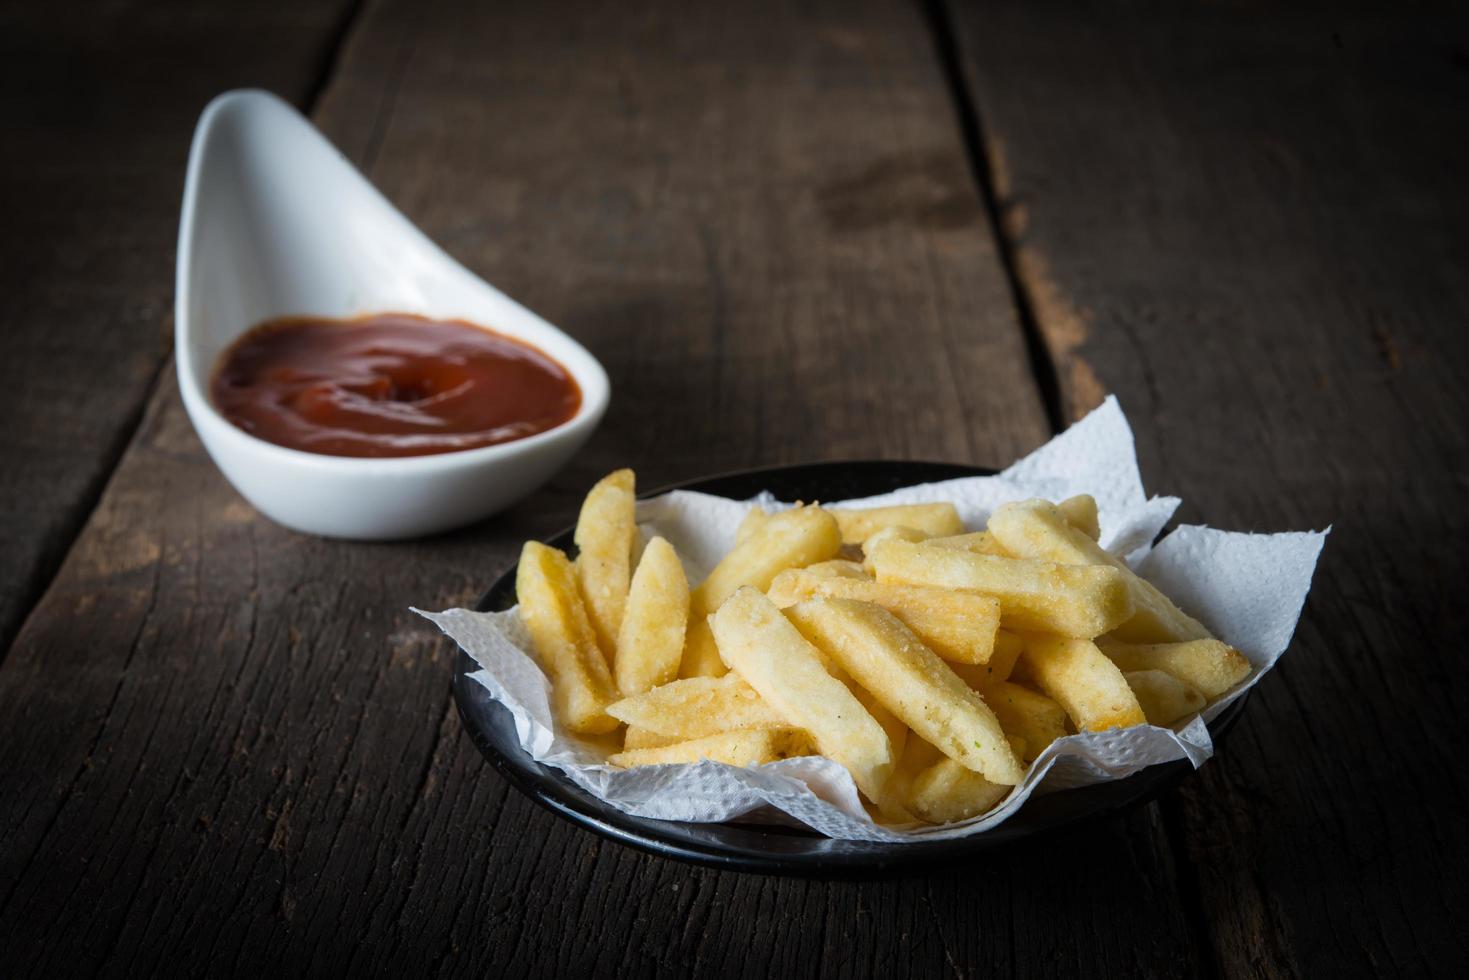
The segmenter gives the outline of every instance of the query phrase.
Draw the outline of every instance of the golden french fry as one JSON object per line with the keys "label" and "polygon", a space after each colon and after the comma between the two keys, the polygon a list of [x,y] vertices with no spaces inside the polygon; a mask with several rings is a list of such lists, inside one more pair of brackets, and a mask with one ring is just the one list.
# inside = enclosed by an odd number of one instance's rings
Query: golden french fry
{"label": "golden french fry", "polygon": [[1024,773],[1009,747],[997,719],[983,701],[905,626],[888,611],[870,603],[832,598],[807,600],[786,610],[786,615],[806,637],[920,736],[948,755],[996,782],[1017,783]]}
{"label": "golden french fry", "polygon": [[705,611],[712,612],[740,587],[751,586],[761,591],[768,588],[775,575],[787,568],[805,566],[833,559],[841,548],[840,532],[832,515],[816,505],[795,508],[770,515],[759,529],[725,556],[696,591]]}
{"label": "golden french fry", "polygon": [[716,677],[724,676],[728,672],[728,668],[720,656],[709,627],[707,615],[697,615],[697,603],[691,599],[690,619],[681,658],[679,678]]}
{"label": "golden french fry", "polygon": [[1146,720],[1140,704],[1119,669],[1090,640],[1033,633],[1026,635],[1023,657],[1037,683],[1046,694],[1060,704],[1080,731],[1097,731],[1143,724]]}
{"label": "golden french fry", "polygon": [[893,526],[903,526],[933,535],[954,535],[964,532],[963,523],[952,503],[936,503],[864,508],[832,508],[831,512],[837,519],[844,543],[861,545],[880,529]]}
{"label": "golden french fry", "polygon": [[693,763],[705,759],[741,767],[768,763],[799,756],[813,754],[811,740],[805,732],[789,727],[780,727],[720,733],[664,746],[628,750],[609,756],[608,763],[622,768],[681,763]]}
{"label": "golden french fry", "polygon": [[908,726],[895,716],[874,694],[852,681],[849,677],[834,675],[845,683],[850,691],[857,700],[872,716],[888,736],[892,754],[895,759],[900,757],[905,746],[909,731]]}
{"label": "golden french fry", "polygon": [[813,575],[870,580],[871,576],[859,562],[842,559],[834,559],[809,565],[799,570]]}
{"label": "golden french fry", "polygon": [[637,749],[658,748],[674,744],[687,740],[677,736],[666,735],[638,726],[630,725],[625,728],[624,736],[623,751],[628,751]]}
{"label": "golden french fry", "polygon": [[913,780],[908,800],[908,808],[924,820],[933,823],[947,823],[968,819],[991,810],[1008,796],[1012,787],[990,781],[980,774],[964,767],[952,759],[945,757],[923,771]]}
{"label": "golden french fry", "polygon": [[875,533],[863,543],[861,566],[868,578],[875,578],[876,573],[871,557],[874,549],[886,540],[899,540],[913,542],[926,540],[930,537],[925,533],[911,528],[896,526],[882,529]]}
{"label": "golden french fry", "polygon": [[1016,684],[1000,681],[991,685],[981,696],[994,712],[1005,732],[1022,738],[1026,744],[1021,757],[1029,764],[1051,743],[1067,734],[1066,725],[1067,717],[1065,709],[1051,698]]}
{"label": "golden french fry", "polygon": [[648,541],[641,528],[635,528],[633,540],[633,546],[630,564],[630,568],[635,569],[640,564],[642,556],[646,548]]}
{"label": "golden french fry", "polygon": [[689,626],[680,673],[682,677],[722,675],[728,669],[714,643],[705,618],[740,587],[747,585],[764,592],[779,572],[787,568],[804,566],[833,559],[840,551],[841,537],[835,520],[827,511],[815,506],[803,506],[769,515],[760,528],[730,551],[692,594]]}
{"label": "golden french fry", "polygon": [[923,643],[946,660],[967,664],[987,663],[992,656],[1000,615],[999,603],[990,597],[954,590],[876,582],[871,580],[812,576],[805,570],[789,570],[778,575],[769,592],[771,600],[783,608],[811,598],[843,598],[872,603],[888,610],[916,634]]}
{"label": "golden french fry", "polygon": [[633,576],[617,642],[618,654],[614,663],[614,675],[622,696],[639,694],[673,680],[677,675],[682,658],[691,593],[683,569],[673,546],[662,537],[654,537],[648,544]]}
{"label": "golden french fry", "polygon": [[1009,679],[1023,648],[1023,641],[1019,634],[997,629],[992,654],[987,664],[962,664],[949,659],[948,666],[972,688],[982,693],[992,685]]}
{"label": "golden french fry", "polygon": [[997,630],[992,656],[988,664],[990,671],[989,679],[991,683],[1008,680],[1024,648],[1024,642],[1020,634],[1005,630]]}
{"label": "golden french fry", "polygon": [[1196,688],[1161,670],[1152,669],[1124,672],[1124,677],[1140,704],[1149,723],[1160,726],[1169,726],[1200,711],[1207,702],[1205,696]]}
{"label": "golden french fry", "polygon": [[1211,701],[1219,697],[1248,677],[1253,667],[1240,652],[1219,640],[1209,639],[1157,644],[1132,644],[1101,637],[1097,646],[1124,671],[1161,670],[1196,688]]}
{"label": "golden french fry", "polygon": [[1001,605],[1001,626],[1089,638],[1104,633],[1131,617],[1133,609],[1123,572],[1104,566],[1074,566],[980,554],[935,545],[889,540],[877,547],[872,556],[879,581],[967,590],[994,596]]}
{"label": "golden french fry", "polygon": [[616,728],[619,722],[605,711],[616,696],[611,674],[583,605],[572,564],[561,551],[533,541],[524,544],[517,572],[519,615],[531,637],[537,658],[551,680],[553,710],[562,724],[570,731],[587,734],[606,733]]}
{"label": "golden french fry", "polygon": [[996,510],[989,520],[988,530],[1006,550],[1023,557],[1075,565],[1113,568],[1123,575],[1134,607],[1134,615],[1113,631],[1117,639],[1133,642],[1171,642],[1210,638],[1208,629],[1179,609],[1153,585],[1135,574],[1125,563],[1104,550],[1085,533],[1071,526],[1054,506],[1043,500],[1030,500],[1004,505]]}
{"label": "golden french fry", "polygon": [[978,531],[969,533],[928,539],[927,543],[933,546],[951,548],[976,554],[992,555],[1002,557],[1013,557],[1001,547],[987,531]]}
{"label": "golden french fry", "polygon": [[[910,735],[909,728],[869,692],[858,684],[834,661],[819,648],[812,646],[824,667],[832,677],[844,684],[856,700],[868,711],[881,727],[888,737],[893,758],[900,759]],[[892,773],[881,791],[883,795],[876,803],[879,815],[891,822],[911,821],[913,817],[903,808],[901,800],[891,795]]]}
{"label": "golden french fry", "polygon": [[988,664],[966,664],[949,661],[947,666],[974,691],[982,692],[989,681]]}
{"label": "golden french fry", "polygon": [[593,487],[583,502],[574,535],[578,551],[576,567],[578,585],[601,649],[610,665],[615,662],[616,645],[630,582],[632,554],[637,534],[635,518],[635,478],[632,469],[622,469],[606,476]]}
{"label": "golden french fry", "polygon": [[908,734],[908,727],[890,711],[870,692],[854,681],[841,665],[831,658],[821,647],[812,645],[812,649],[819,659],[822,665],[832,677],[843,683],[862,706],[867,709],[888,736],[894,760],[901,756]]}
{"label": "golden french fry", "polygon": [[744,541],[760,529],[771,515],[761,507],[755,506],[748,511],[736,529],[736,543]]}
{"label": "golden french fry", "polygon": [[879,812],[883,821],[890,823],[908,823],[918,819],[908,808],[912,784],[920,773],[945,756],[935,747],[910,731],[907,736],[903,749],[882,792],[882,798],[879,802]]}
{"label": "golden french fry", "polygon": [[1068,524],[1085,534],[1095,542],[1100,536],[1098,509],[1094,498],[1087,494],[1080,494],[1061,501],[1055,506]]}
{"label": "golden french fry", "polygon": [[789,568],[776,575],[766,593],[777,605],[782,607],[793,604],[805,597],[803,593],[804,583],[815,579],[834,578],[869,582],[873,581],[857,563],[844,560],[836,559],[801,568]]}
{"label": "golden french fry", "polygon": [[931,537],[928,533],[914,528],[898,525],[880,528],[862,543],[861,548],[863,553],[862,568],[868,577],[872,577],[874,573],[870,556],[873,550],[886,540],[899,540],[913,542],[926,540]]}
{"label": "golden french fry", "polygon": [[783,717],[775,711],[738,675],[728,674],[719,678],[699,677],[674,681],[638,695],[624,698],[607,706],[607,714],[629,725],[686,740],[728,731],[778,727],[785,724]]}
{"label": "golden french fry", "polygon": [[720,653],[732,669],[745,679],[788,724],[808,731],[821,753],[847,768],[861,792],[877,802],[895,760],[889,736],[846,686],[826,670],[817,651],[761,592],[753,587],[743,587],[721,605],[710,621]]}

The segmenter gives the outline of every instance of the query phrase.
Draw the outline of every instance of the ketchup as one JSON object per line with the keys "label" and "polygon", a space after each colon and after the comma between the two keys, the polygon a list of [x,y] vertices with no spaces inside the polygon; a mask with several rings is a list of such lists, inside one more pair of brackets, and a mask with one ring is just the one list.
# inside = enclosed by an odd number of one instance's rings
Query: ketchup
{"label": "ketchup", "polygon": [[294,316],[265,322],[244,334],[222,356],[210,386],[214,404],[228,420],[248,433],[285,447],[334,456],[395,457],[445,453],[503,443],[545,431],[572,419],[581,404],[581,391],[567,369],[535,347],[463,321],[439,321],[403,313],[386,313],[345,320]]}

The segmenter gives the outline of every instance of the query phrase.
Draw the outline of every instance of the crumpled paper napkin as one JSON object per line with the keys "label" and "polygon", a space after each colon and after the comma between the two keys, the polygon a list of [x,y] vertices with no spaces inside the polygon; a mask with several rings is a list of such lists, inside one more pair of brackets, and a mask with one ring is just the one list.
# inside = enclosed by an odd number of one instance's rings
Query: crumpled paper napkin
{"label": "crumpled paper napkin", "polygon": [[[1001,474],[918,485],[875,497],[826,504],[876,505],[937,501],[953,501],[968,528],[979,529],[1000,503],[1036,497],[1056,500],[1089,492],[1099,505],[1102,543],[1249,659],[1256,669],[1245,682],[1195,717],[1170,729],[1150,726],[1068,736],[1053,743],[1030,766],[1024,780],[999,807],[984,815],[958,824],[904,828],[879,826],[865,812],[849,774],[837,763],[820,757],[796,758],[747,769],[711,762],[620,770],[605,764],[603,750],[555,726],[547,681],[530,652],[532,646],[515,609],[489,614],[458,608],[436,613],[417,611],[455,641],[481,668],[469,676],[512,712],[521,746],[536,761],[558,768],[581,787],[623,811],[645,817],[696,822],[723,822],[771,807],[827,836],[844,839],[891,842],[943,839],[985,832],[1010,818],[1040,786],[1049,791],[1126,777],[1147,766],[1184,758],[1199,767],[1214,751],[1206,723],[1258,681],[1284,653],[1295,629],[1327,531],[1260,535],[1181,525],[1154,546],[1150,545],[1181,502],[1176,497],[1147,497],[1140,481],[1131,429],[1115,398]],[[638,503],[637,518],[644,536],[662,535],[676,547],[696,584],[733,544],[736,527],[751,505],[782,506],[767,495],[745,503],[698,493],[677,491]]]}

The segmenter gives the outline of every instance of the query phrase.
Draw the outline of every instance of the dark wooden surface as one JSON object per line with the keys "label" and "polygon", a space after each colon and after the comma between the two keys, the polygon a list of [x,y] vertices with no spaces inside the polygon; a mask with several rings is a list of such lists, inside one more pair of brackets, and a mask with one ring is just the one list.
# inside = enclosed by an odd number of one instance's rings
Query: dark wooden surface
{"label": "dark wooden surface", "polygon": [[0,8],[0,93],[4,130],[0,169],[0,257],[5,293],[0,319],[7,354],[0,358],[0,386],[10,397],[0,442],[0,651],[9,646],[22,619],[51,580],[137,426],[142,409],[171,351],[174,240],[190,130],[204,102],[223,89],[247,85],[266,87],[301,105],[326,80],[349,6],[346,0],[317,0],[275,5],[126,0],[101,4],[9,3]]}
{"label": "dark wooden surface", "polygon": [[[102,93],[89,101],[61,84],[4,92],[34,160],[6,159],[3,193],[21,205],[4,232],[6,327],[19,342],[2,370],[20,408],[0,440],[10,648],[0,674],[0,974],[363,973],[485,975],[1346,975],[1447,971],[1464,960],[1457,825],[1466,783],[1454,768],[1464,567],[1466,228],[1464,111],[1469,59],[1463,21],[1417,14],[1299,13],[1260,7],[831,4],[497,6],[371,0],[363,5],[142,12],[124,4],[99,21],[9,9],[2,43],[41,64],[63,43]],[[976,865],[917,880],[840,884],[748,877],[650,859],[569,827],[509,790],[464,738],[447,694],[451,652],[405,609],[468,602],[512,557],[519,541],[565,525],[596,475],[632,464],[646,485],[739,466],[868,455],[1005,464],[1107,391],[1117,391],[1133,420],[1149,485],[1187,498],[1190,517],[1247,529],[1336,526],[1294,652],[1263,686],[1225,753],[1162,803]],[[291,534],[258,517],[221,479],[194,438],[166,369],[174,209],[191,120],[214,90],[249,82],[291,95],[407,214],[469,266],[586,342],[613,376],[614,408],[586,451],[536,498],[466,531],[401,546],[334,543]],[[131,137],[123,157],[103,153],[117,131]]]}
{"label": "dark wooden surface", "polygon": [[1275,8],[1191,10],[1169,4],[1040,10],[1020,2],[961,9],[955,14],[969,87],[985,127],[1018,265],[1053,354],[1069,414],[1081,413],[1104,390],[1118,391],[1135,420],[1145,478],[1186,498],[1185,516],[1249,530],[1334,527],[1291,658],[1259,687],[1238,739],[1162,810],[1184,848],[1179,857],[1210,933],[1207,952],[1226,974],[1416,974],[1468,959],[1462,832],[1465,795],[1456,734],[1469,689],[1458,651],[1469,622],[1462,599],[1469,519],[1463,496],[1469,460],[1469,220],[1469,11],[1408,17],[1379,8],[1292,13]]}

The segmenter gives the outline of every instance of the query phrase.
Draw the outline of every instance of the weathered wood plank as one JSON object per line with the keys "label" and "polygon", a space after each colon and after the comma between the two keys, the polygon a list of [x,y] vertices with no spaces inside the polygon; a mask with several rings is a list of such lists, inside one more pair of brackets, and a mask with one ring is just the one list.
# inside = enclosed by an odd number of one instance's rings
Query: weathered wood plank
{"label": "weathered wood plank", "polygon": [[1260,690],[1232,745],[1184,791],[1175,818],[1223,975],[1422,973],[1464,962],[1461,815],[1467,785],[1456,755],[1467,688],[1457,652],[1469,621],[1453,590],[1469,573],[1465,558],[1469,337],[1469,211],[1465,15],[1387,10],[1295,11],[1275,5],[1200,10],[1159,3],[1067,9],[1017,3],[953,9],[1027,290],[1050,342],[1073,413],[1112,389],[1131,411],[1149,484],[1190,500],[1187,516],[1227,527],[1270,529],[1335,526],[1294,651]]}
{"label": "weathered wood plank", "polygon": [[0,158],[5,234],[0,237],[0,332],[6,343],[0,376],[8,407],[0,443],[0,658],[70,545],[132,433],[170,348],[174,240],[192,123],[209,98],[226,88],[256,84],[302,101],[323,71],[349,0],[314,0],[274,8],[238,3],[202,5],[188,2],[90,4],[83,11],[54,4],[6,4],[0,14],[0,88],[5,94],[5,152]]}
{"label": "weathered wood plank", "polygon": [[104,967],[110,972],[364,971],[511,975],[780,973],[1189,973],[1195,968],[1170,858],[1152,810],[924,881],[839,885],[736,876],[651,859],[570,828],[507,789],[461,735],[448,696],[449,650],[409,617],[405,606],[465,603],[511,559],[520,540],[567,523],[590,480],[615,465],[635,464],[646,484],[750,464],[849,456],[916,456],[1003,463],[1048,435],[928,36],[913,7],[878,3],[693,10],[674,4],[543,9],[387,3],[369,8],[322,103],[318,121],[410,215],[472,267],[581,337],[609,367],[615,406],[588,450],[544,493],[500,518],[425,543],[375,546],[312,540],[267,524],[231,493],[200,449],[167,382],[90,522],[0,674],[0,768],[11,805],[0,814],[0,961],[37,973]]}

